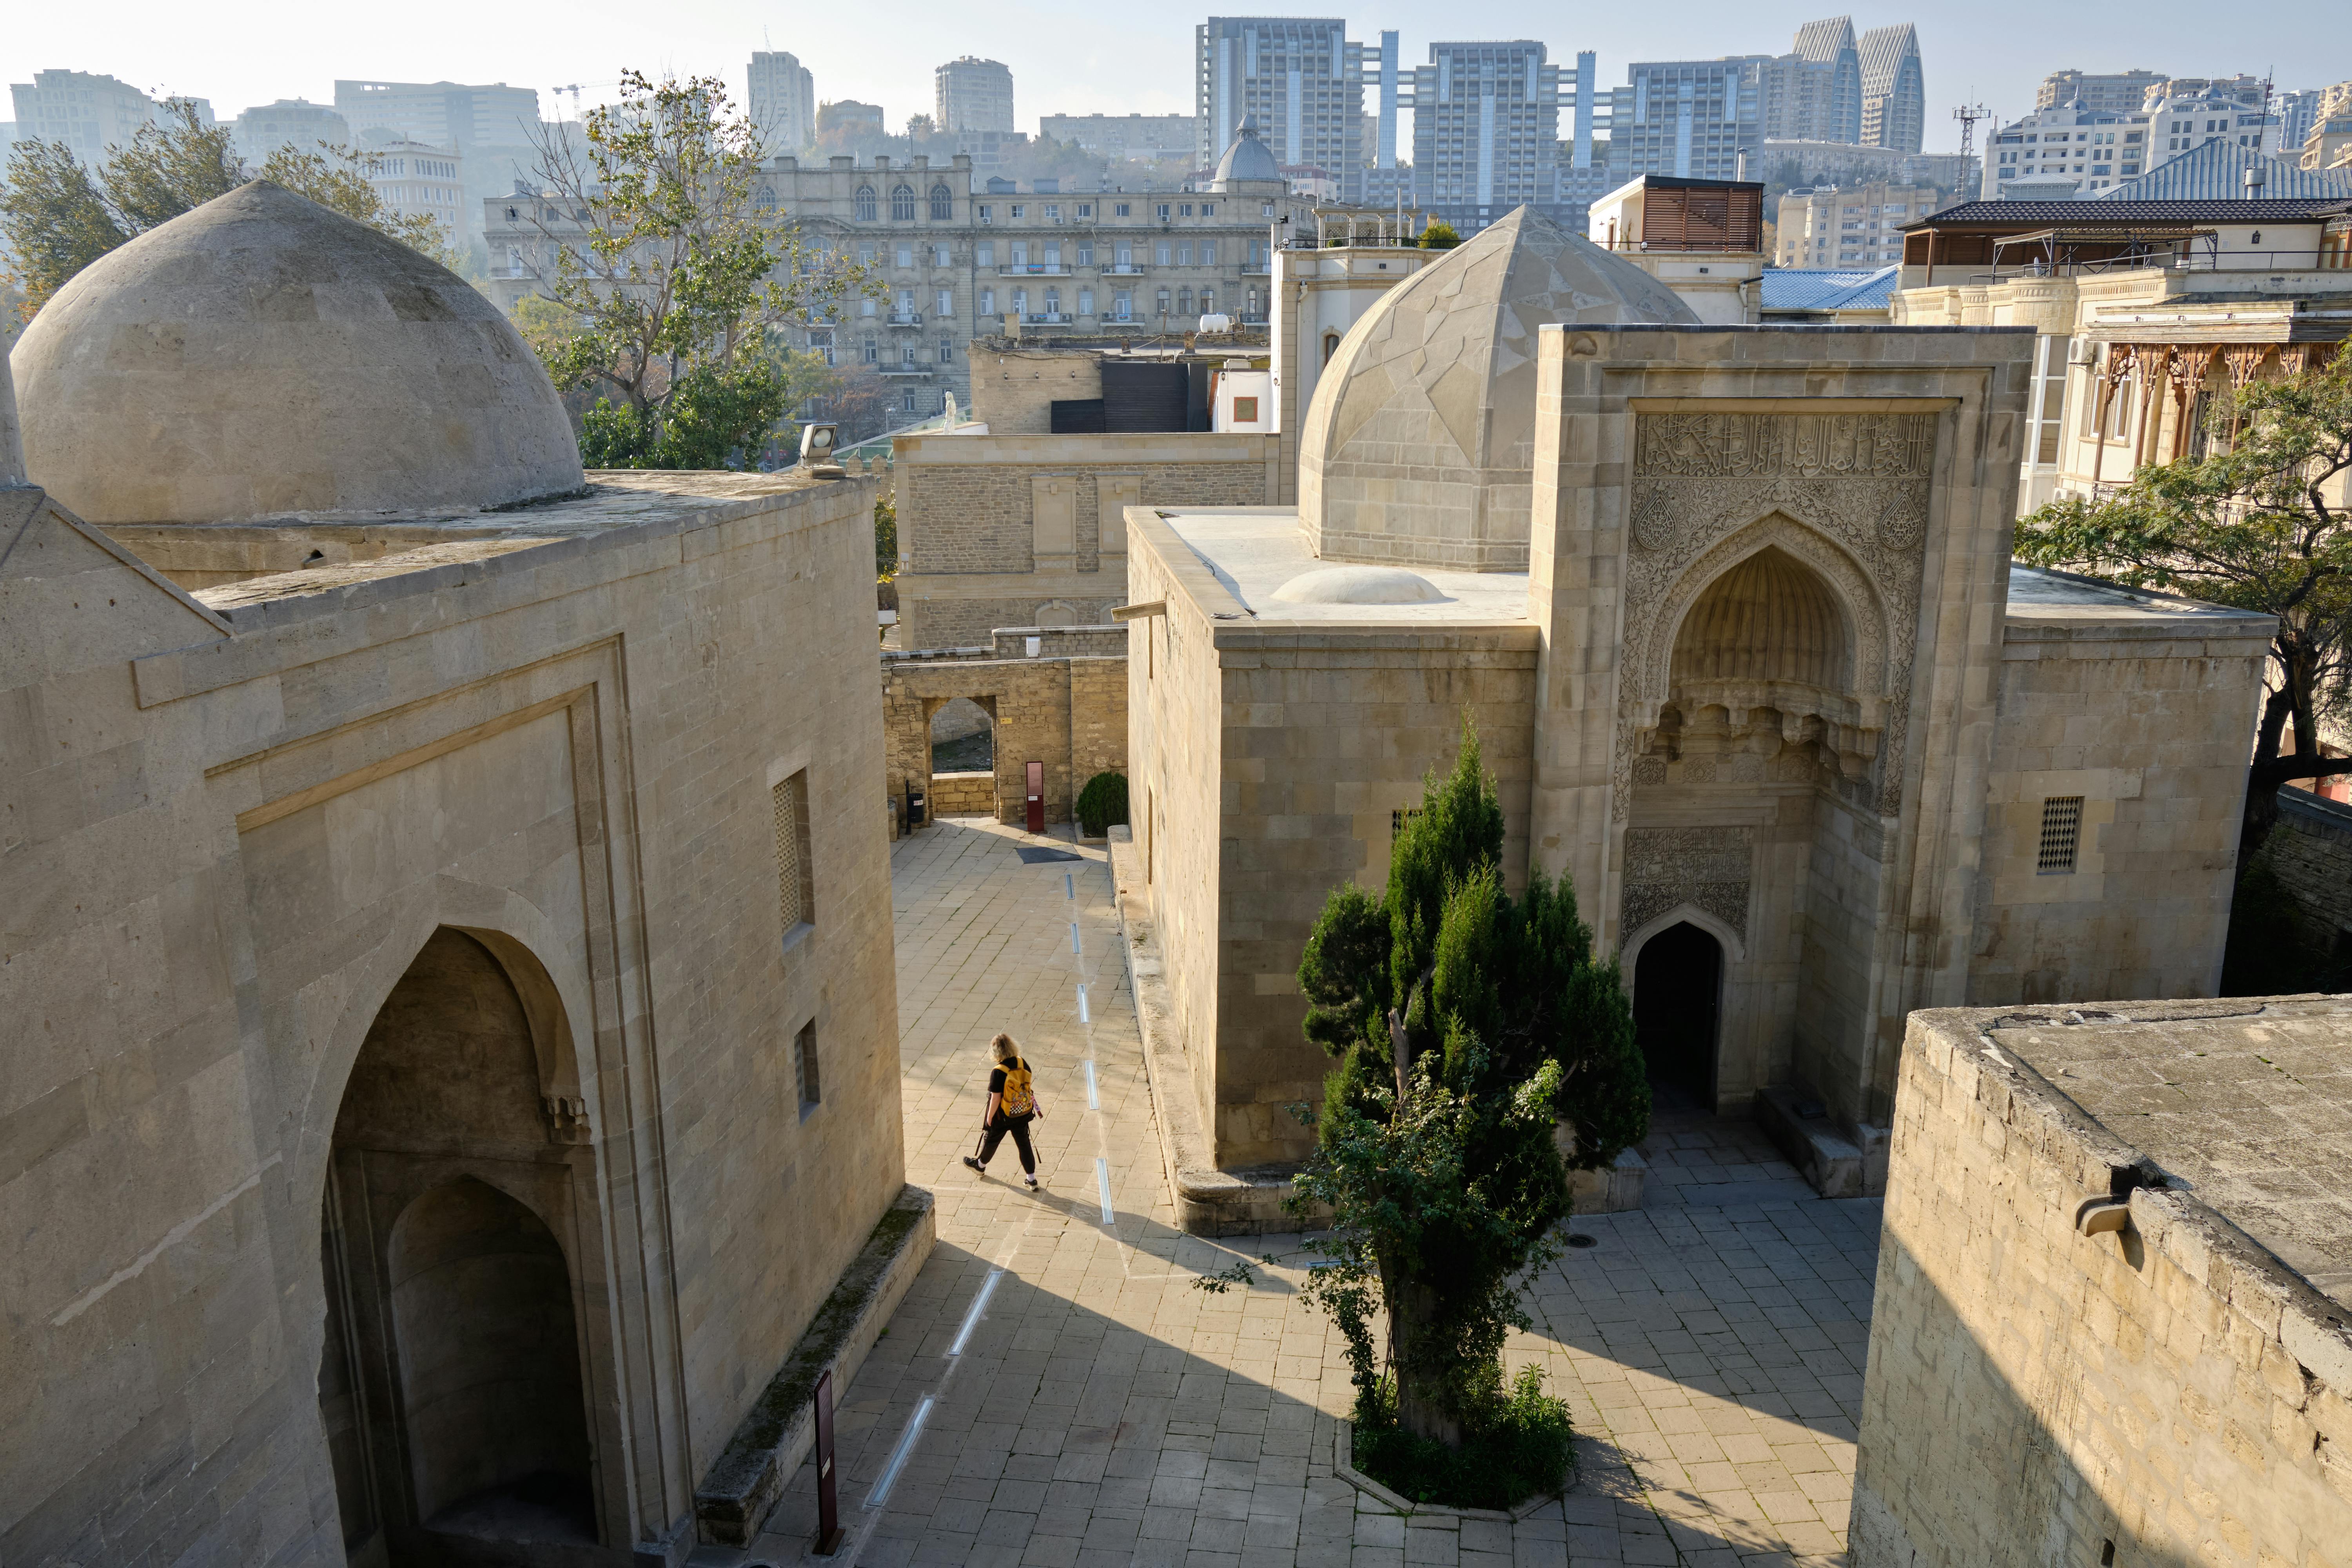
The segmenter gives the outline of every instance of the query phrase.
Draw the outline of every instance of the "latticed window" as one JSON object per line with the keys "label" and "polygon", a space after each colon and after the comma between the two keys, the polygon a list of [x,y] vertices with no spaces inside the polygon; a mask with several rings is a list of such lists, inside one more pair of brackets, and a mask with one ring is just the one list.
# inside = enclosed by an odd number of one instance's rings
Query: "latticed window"
{"label": "latticed window", "polygon": [[912,222],[916,216],[916,195],[908,185],[901,184],[894,189],[892,195],[892,220],[899,222]]}
{"label": "latticed window", "polygon": [[2076,868],[2084,801],[2083,796],[2044,798],[2042,808],[2037,870],[2041,874],[2072,874]]}
{"label": "latticed window", "polygon": [[776,784],[771,795],[782,930],[788,937],[803,925],[813,923],[813,884],[811,875],[806,774],[804,770]]}
{"label": "latticed window", "polygon": [[877,215],[877,194],[871,186],[860,185],[855,195],[855,207],[856,216],[858,221],[874,221]]}
{"label": "latticed window", "polygon": [[1401,836],[1406,824],[1421,815],[1423,808],[1416,806],[1408,808],[1396,808],[1391,810],[1391,842]]}

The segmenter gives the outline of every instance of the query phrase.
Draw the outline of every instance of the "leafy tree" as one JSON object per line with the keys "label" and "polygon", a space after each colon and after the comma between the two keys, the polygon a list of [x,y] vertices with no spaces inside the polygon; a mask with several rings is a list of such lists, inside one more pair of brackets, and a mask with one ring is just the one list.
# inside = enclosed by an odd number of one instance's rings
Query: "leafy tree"
{"label": "leafy tree", "polygon": [[[1349,885],[1333,891],[1307,945],[1297,976],[1308,1005],[1304,1032],[1340,1061],[1326,1080],[1315,1154],[1296,1183],[1299,1204],[1328,1204],[1335,1221],[1307,1291],[1347,1338],[1360,1423],[1467,1453],[1516,1421],[1499,1356],[1509,1328],[1528,1326],[1516,1282],[1556,1255],[1548,1233],[1570,1205],[1555,1122],[1572,1131],[1577,1167],[1600,1168],[1647,1131],[1649,1090],[1616,964],[1596,962],[1570,887],[1533,873],[1524,898],[1514,901],[1501,887],[1502,813],[1468,721],[1452,773],[1429,776],[1422,806],[1400,829],[1382,899]],[[1387,1313],[1385,1371],[1370,1333],[1376,1308]]]}
{"label": "leafy tree", "polygon": [[[2352,773],[2352,758],[2322,756],[2321,724],[2345,717],[2352,674],[2352,514],[2337,500],[2352,466],[2352,355],[2339,354],[2327,368],[2250,385],[2216,402],[2206,426],[2211,448],[2206,455],[2143,468],[2121,489],[2096,499],[2071,497],[2052,502],[2019,522],[2016,554],[2031,564],[2066,568],[2130,587],[2182,595],[2277,616],[2242,829],[2239,864],[2250,867],[2277,818],[2276,792],[2284,782]],[[2282,739],[2290,720],[2296,738],[2293,753],[2282,754]]]}
{"label": "leafy tree", "polygon": [[[246,183],[252,176],[237,157],[229,128],[204,125],[192,99],[166,99],[163,121],[139,127],[129,147],[113,148],[100,170],[90,171],[64,142],[20,142],[11,153],[5,190],[0,190],[0,229],[15,259],[9,279],[25,296],[19,311],[26,321],[80,269],[129,240]],[[383,206],[367,178],[382,155],[322,144],[315,153],[280,148],[266,162],[260,175],[450,264],[445,231],[429,216],[401,216]]]}
{"label": "leafy tree", "polygon": [[874,533],[877,580],[887,582],[895,579],[898,566],[898,534],[894,496],[887,493],[877,500],[874,506]]}
{"label": "leafy tree", "polygon": [[1433,219],[1424,227],[1416,242],[1421,248],[1442,250],[1456,247],[1462,243],[1461,237],[1450,224],[1444,219]]}
{"label": "leafy tree", "polygon": [[754,467],[785,413],[812,395],[812,372],[781,349],[781,328],[824,310],[866,274],[832,253],[810,247],[760,203],[761,135],[754,124],[733,111],[719,78],[651,79],[626,70],[618,103],[593,110],[577,138],[546,132],[536,147],[542,197],[531,208],[551,260],[541,275],[533,339],[559,387],[593,389],[600,395],[582,421],[583,460],[593,467]]}

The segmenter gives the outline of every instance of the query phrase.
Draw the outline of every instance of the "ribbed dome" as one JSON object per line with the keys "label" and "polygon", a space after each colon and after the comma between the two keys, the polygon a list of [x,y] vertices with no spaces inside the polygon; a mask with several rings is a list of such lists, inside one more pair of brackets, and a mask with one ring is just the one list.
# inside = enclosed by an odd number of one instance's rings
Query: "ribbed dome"
{"label": "ribbed dome", "polygon": [[1234,139],[1224,151],[1214,173],[1214,181],[1220,187],[1234,180],[1280,181],[1283,176],[1273,154],[1261,139],[1254,115],[1245,115],[1236,131]]}
{"label": "ribbed dome", "polygon": [[1785,681],[1843,692],[1850,684],[1845,620],[1832,594],[1811,570],[1778,548],[1765,548],[1736,564],[1707,586],[1687,613],[1675,638],[1670,679],[1675,687],[1693,681]]}
{"label": "ribbed dome", "polygon": [[267,182],[253,182],[155,228],[83,269],[40,311],[13,353],[28,475],[87,520],[99,523],[236,521],[291,512],[378,513],[494,506],[572,490],[583,483],[577,446],[561,403],[536,357],[492,303],[452,272],[388,237]]}
{"label": "ribbed dome", "polygon": [[1482,571],[1525,570],[1530,522],[1538,331],[1544,324],[1697,324],[1697,319],[1675,293],[1633,263],[1521,207],[1381,296],[1348,333],[1321,374],[1301,428],[1298,489],[1300,512],[1312,548],[1325,559],[1395,562]]}

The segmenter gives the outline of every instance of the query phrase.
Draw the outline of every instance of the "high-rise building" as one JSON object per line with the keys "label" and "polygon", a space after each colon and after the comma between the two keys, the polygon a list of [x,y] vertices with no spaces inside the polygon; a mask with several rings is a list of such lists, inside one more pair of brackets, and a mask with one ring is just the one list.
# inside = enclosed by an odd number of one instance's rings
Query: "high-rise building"
{"label": "high-rise building", "polygon": [[2046,76],[2037,90],[2035,110],[2060,108],[2078,102],[2094,113],[2128,113],[2137,111],[2143,105],[2147,88],[2166,82],[2166,73],[2136,68],[2118,73],[2094,74],[2070,68],[2054,71]]}
{"label": "high-rise building", "polygon": [[1010,69],[1001,62],[967,56],[935,68],[935,122],[940,132],[986,131],[1009,132],[1014,130],[1013,84]]}
{"label": "high-rise building", "polygon": [[1743,178],[1743,155],[1760,161],[1763,135],[1761,95],[1764,70],[1773,57],[1742,56],[1706,60],[1635,62],[1628,67],[1629,85],[1611,89],[1608,183],[1613,187],[1644,174],[1713,180]]}
{"label": "high-rise building", "polygon": [[233,124],[239,155],[257,166],[279,148],[289,145],[303,153],[316,152],[320,144],[348,147],[352,142],[352,131],[344,117],[330,107],[298,99],[247,109]]}
{"label": "high-rise building", "polygon": [[1915,153],[1922,151],[1926,117],[1924,74],[1915,26],[1906,23],[1871,30],[1862,36],[1859,45],[1863,93],[1863,108],[1860,141],[1866,144]]}
{"label": "high-rise building", "polygon": [[1805,24],[1796,34],[1792,53],[1774,58],[1763,72],[1763,114],[1766,138],[1776,140],[1858,143],[1861,131],[1862,78],[1859,51],[1850,17],[1841,16]]}
{"label": "high-rise building", "polygon": [[[142,91],[113,77],[69,70],[41,70],[31,83],[11,84],[16,141],[63,142],[85,164],[103,162],[110,148],[130,145],[140,127],[158,121],[162,105]],[[215,120],[208,100],[194,100],[200,122],[211,125]]]}
{"label": "high-rise building", "polygon": [[1336,181],[1344,198],[1357,199],[1362,192],[1361,130],[1364,62],[1369,50],[1347,39],[1345,21],[1337,18],[1212,17],[1196,28],[1196,162],[1203,169],[1213,163],[1245,116],[1252,116],[1279,166],[1320,168]]}
{"label": "high-rise building", "polygon": [[2312,89],[2280,93],[2275,101],[2278,130],[2276,152],[2291,159],[2297,156],[2319,115],[2320,107],[2329,89]]}
{"label": "high-rise building", "polygon": [[1467,233],[1525,204],[1549,208],[1559,201],[1558,180],[1559,68],[1548,62],[1546,45],[1535,40],[1501,42],[1440,42],[1430,45],[1430,61],[1412,72],[1414,196],[1417,204]]}
{"label": "high-rise building", "polygon": [[816,132],[816,103],[812,72],[792,53],[783,51],[754,51],[747,72],[747,101],[750,119],[759,127],[769,154],[794,154],[814,144]]}
{"label": "high-rise building", "polygon": [[1116,159],[1147,161],[1190,160],[1193,157],[1196,122],[1192,115],[1044,115],[1040,121],[1040,135]]}
{"label": "high-rise building", "polygon": [[2150,118],[2143,109],[2126,112],[2089,110],[2070,102],[2034,111],[1998,129],[1987,142],[1982,192],[1984,199],[2063,200],[2094,196],[2123,181],[2137,177],[2150,168],[2150,158],[2168,155],[2149,152]]}
{"label": "high-rise building", "polygon": [[356,135],[375,130],[431,146],[464,150],[478,146],[526,147],[540,131],[537,89],[504,84],[471,85],[452,82],[419,83],[339,79],[335,84],[335,107]]}

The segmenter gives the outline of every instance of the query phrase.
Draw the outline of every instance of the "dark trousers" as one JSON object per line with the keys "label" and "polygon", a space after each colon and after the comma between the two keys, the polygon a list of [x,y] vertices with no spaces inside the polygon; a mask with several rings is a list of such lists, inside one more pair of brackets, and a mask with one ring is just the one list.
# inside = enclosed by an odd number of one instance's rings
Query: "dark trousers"
{"label": "dark trousers", "polygon": [[1029,1127],[1032,1117],[1026,1114],[1013,1118],[1000,1111],[996,1118],[988,1124],[978,1157],[984,1166],[992,1157],[1008,1131],[1016,1147],[1024,1173],[1034,1174],[1036,1163],[1030,1139]]}

